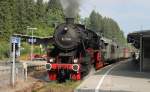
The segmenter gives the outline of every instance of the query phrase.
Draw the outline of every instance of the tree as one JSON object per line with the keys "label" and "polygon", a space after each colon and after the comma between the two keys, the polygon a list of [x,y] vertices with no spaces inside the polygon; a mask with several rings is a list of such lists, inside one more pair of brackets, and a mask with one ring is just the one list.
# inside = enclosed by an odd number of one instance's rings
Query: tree
{"label": "tree", "polygon": [[37,0],[36,5],[36,17],[39,22],[44,22],[45,18],[45,12],[46,14],[45,10],[45,7],[43,1],[44,0]]}
{"label": "tree", "polygon": [[64,21],[63,18],[64,20],[64,15],[62,6],[61,5],[60,0],[49,0],[48,5],[46,10],[47,12],[47,23],[50,25],[55,22],[63,22]]}
{"label": "tree", "polygon": [[[26,9],[25,7],[26,13],[27,25],[30,26],[35,26],[34,23],[35,25],[36,19],[36,11],[35,4],[34,0],[25,0],[25,5]],[[41,1],[43,0],[39,0]]]}
{"label": "tree", "polygon": [[95,31],[100,34],[102,30],[103,24],[102,16],[98,13],[93,10],[90,15],[90,28],[94,30]]}
{"label": "tree", "polygon": [[90,15],[90,28],[96,31],[97,29],[97,24],[98,24],[96,20],[97,19],[97,15],[95,11],[93,10],[91,14]]}
{"label": "tree", "polygon": [[97,19],[96,20],[98,24],[97,25],[97,31],[100,35],[101,34],[103,26],[103,21],[102,17],[98,12],[97,14]]}
{"label": "tree", "polygon": [[59,9],[59,11],[63,11],[63,10],[60,0],[49,0],[48,5],[46,10],[48,11],[48,10],[52,9],[53,12],[58,12]]}
{"label": "tree", "polygon": [[82,24],[86,26],[88,28],[90,28],[90,18],[86,17],[84,18],[82,18],[80,19],[81,23]]}
{"label": "tree", "polygon": [[12,32],[11,33],[12,26],[11,21],[12,23],[11,19],[12,19],[11,15],[11,11],[10,2],[12,0],[1,0],[0,3],[0,30],[2,33],[0,36],[2,38],[4,38],[0,40],[9,40],[9,37]]}
{"label": "tree", "polygon": [[14,11],[13,13],[12,11],[12,15],[14,19],[13,20],[14,23],[13,24],[15,28],[15,32],[14,30],[15,33],[25,34],[26,32],[26,27],[27,27],[29,23],[27,18],[26,5],[25,1],[27,0],[15,0]]}
{"label": "tree", "polygon": [[122,32],[117,22],[112,19],[107,17],[103,17],[97,12],[94,11],[94,9],[91,13],[89,18],[85,18],[84,21],[86,21],[85,24],[88,25],[89,29],[90,27],[91,29],[99,34],[103,34],[103,36],[108,38],[110,39],[114,39],[120,44],[122,44],[126,42],[125,39],[124,35],[123,34],[123,30]]}

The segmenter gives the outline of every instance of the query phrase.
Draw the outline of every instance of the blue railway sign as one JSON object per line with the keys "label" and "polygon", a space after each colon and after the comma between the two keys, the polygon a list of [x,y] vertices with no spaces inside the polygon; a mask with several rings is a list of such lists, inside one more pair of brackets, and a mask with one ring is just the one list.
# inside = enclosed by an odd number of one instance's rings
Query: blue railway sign
{"label": "blue railway sign", "polygon": [[21,40],[21,38],[19,37],[11,37],[11,43],[15,43],[20,44]]}

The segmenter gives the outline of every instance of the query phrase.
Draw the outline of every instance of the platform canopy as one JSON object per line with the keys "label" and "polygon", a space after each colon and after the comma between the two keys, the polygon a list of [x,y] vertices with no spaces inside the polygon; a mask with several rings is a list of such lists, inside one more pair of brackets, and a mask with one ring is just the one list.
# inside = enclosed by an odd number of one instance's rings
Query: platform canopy
{"label": "platform canopy", "polygon": [[131,33],[128,34],[127,39],[128,43],[132,43],[135,48],[139,49],[140,47],[140,38],[143,37],[150,37],[150,30],[142,30],[144,31],[139,31]]}
{"label": "platform canopy", "polygon": [[49,44],[53,44],[54,42],[53,41],[53,37],[52,36],[46,37],[33,36],[27,35],[17,34],[13,34],[12,37],[19,37],[22,39],[20,40],[26,42],[31,43],[32,40],[34,40],[34,44],[38,44],[37,45],[41,44],[45,44],[45,45]]}

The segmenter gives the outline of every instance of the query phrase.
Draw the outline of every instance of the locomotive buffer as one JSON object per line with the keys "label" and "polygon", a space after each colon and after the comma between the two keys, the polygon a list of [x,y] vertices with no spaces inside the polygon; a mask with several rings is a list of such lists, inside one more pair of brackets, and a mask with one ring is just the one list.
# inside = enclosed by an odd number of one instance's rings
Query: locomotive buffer
{"label": "locomotive buffer", "polygon": [[108,66],[100,70],[93,75],[84,80],[74,91],[75,92],[149,92],[150,88],[150,80],[149,82],[150,77],[150,73],[144,72],[140,72],[139,69],[138,65],[136,65],[131,59],[127,59],[129,60],[122,61]]}

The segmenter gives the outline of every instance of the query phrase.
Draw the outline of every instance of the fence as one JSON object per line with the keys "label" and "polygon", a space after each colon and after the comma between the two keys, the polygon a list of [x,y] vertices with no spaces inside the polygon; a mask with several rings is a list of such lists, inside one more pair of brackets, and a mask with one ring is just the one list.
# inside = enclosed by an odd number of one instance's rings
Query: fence
{"label": "fence", "polygon": [[45,64],[46,66],[46,61],[40,61],[42,62],[38,61],[32,61],[34,62],[29,61],[31,62],[27,63],[28,68],[28,72],[37,71],[46,70]]}

